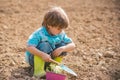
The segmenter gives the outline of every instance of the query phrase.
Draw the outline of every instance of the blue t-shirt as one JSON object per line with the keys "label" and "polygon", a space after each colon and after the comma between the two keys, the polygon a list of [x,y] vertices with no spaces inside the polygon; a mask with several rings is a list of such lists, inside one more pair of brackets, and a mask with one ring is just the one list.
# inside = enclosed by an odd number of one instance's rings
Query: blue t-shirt
{"label": "blue t-shirt", "polygon": [[[27,46],[32,46],[37,47],[37,45],[41,42],[48,41],[51,47],[54,49],[56,44],[58,44],[62,42],[67,43],[65,44],[73,42],[72,41],[72,39],[68,37],[64,31],[63,31],[59,34],[58,35],[54,35],[54,36],[48,33],[47,29],[43,26],[42,27],[38,29],[30,35],[30,36],[27,42]],[[28,58],[28,57],[30,53],[31,52],[26,51],[26,59],[29,59]],[[25,60],[27,61],[29,60]]]}

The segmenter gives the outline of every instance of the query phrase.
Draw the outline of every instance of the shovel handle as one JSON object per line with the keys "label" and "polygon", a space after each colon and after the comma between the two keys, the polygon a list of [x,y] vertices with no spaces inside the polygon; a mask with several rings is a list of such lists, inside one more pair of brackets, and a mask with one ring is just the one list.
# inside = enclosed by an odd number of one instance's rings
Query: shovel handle
{"label": "shovel handle", "polygon": [[60,63],[52,59],[50,61],[55,64],[59,65]]}

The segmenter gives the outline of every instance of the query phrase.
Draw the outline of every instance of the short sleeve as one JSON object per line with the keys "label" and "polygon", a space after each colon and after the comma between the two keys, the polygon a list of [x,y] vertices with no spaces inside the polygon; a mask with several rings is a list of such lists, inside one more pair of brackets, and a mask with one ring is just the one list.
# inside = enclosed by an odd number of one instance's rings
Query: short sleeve
{"label": "short sleeve", "polygon": [[67,43],[71,43],[72,41],[71,37],[70,39],[65,33],[63,39],[63,40],[67,45]]}
{"label": "short sleeve", "polygon": [[41,39],[40,34],[38,31],[36,31],[32,34],[31,34],[27,42],[27,46],[35,46],[36,47],[39,43]]}

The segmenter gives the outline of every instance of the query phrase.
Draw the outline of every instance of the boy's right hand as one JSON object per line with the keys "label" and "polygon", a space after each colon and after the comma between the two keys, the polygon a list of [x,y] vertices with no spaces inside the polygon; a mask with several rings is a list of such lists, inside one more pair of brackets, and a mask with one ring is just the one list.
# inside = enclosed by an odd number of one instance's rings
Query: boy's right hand
{"label": "boy's right hand", "polygon": [[43,53],[41,56],[44,61],[46,62],[50,62],[51,60],[51,56],[46,53]]}

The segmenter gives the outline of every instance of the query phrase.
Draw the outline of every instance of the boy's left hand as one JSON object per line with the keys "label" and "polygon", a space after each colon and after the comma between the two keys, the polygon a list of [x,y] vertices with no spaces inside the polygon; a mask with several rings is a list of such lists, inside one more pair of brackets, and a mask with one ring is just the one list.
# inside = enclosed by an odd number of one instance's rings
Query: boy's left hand
{"label": "boy's left hand", "polygon": [[59,56],[63,51],[64,53],[65,47],[66,46],[61,46],[63,47],[60,47],[56,49],[52,52],[52,56],[55,57]]}

